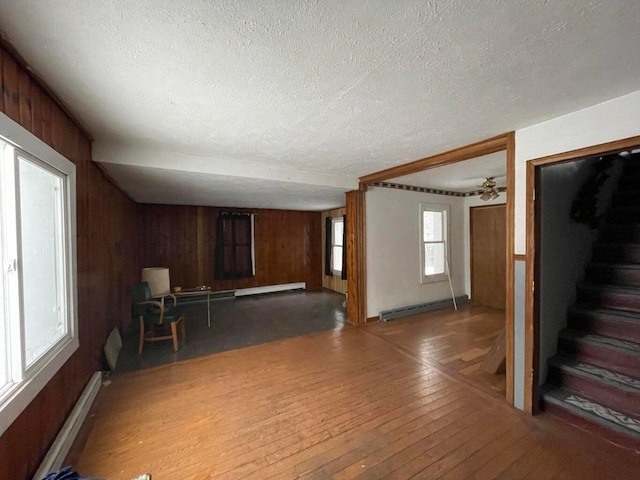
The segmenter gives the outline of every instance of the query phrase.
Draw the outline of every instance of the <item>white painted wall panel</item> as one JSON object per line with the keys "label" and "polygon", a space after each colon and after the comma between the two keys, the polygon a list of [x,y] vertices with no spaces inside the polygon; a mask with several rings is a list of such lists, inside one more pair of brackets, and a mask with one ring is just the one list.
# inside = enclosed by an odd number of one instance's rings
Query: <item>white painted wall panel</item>
{"label": "white painted wall panel", "polygon": [[516,131],[516,160],[515,223],[515,254],[525,254],[526,246],[525,240],[526,220],[526,162],[533,159],[581,148],[640,135],[640,89],[630,94],[538,124]]}
{"label": "white painted wall panel", "polygon": [[424,202],[448,204],[450,208],[450,250],[452,277],[455,295],[464,294],[465,265],[464,260],[464,198],[371,187],[366,194],[367,268],[367,317],[377,316],[379,311],[450,298],[451,292],[447,281],[424,284],[420,284],[420,259],[419,204]]}

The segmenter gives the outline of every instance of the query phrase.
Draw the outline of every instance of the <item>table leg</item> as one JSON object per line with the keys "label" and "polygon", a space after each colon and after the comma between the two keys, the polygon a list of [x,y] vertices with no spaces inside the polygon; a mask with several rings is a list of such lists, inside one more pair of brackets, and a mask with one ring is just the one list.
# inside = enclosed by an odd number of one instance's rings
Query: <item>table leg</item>
{"label": "table leg", "polygon": [[207,292],[207,300],[208,318],[208,325],[209,329],[211,325],[211,320],[210,301],[210,296],[211,292]]}

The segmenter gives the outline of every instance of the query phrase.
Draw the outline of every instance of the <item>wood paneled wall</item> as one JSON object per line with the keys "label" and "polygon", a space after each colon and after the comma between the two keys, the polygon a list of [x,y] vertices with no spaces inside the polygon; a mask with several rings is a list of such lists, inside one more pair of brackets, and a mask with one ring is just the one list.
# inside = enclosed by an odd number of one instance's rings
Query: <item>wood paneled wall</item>
{"label": "wood paneled wall", "polygon": [[[170,267],[171,286],[193,287],[199,285],[209,285],[214,290],[223,290],[271,285],[296,282],[306,282],[308,290],[319,290],[322,286],[322,267],[321,216],[319,212],[288,211],[284,210],[224,208],[163,205],[140,205],[143,213],[144,240],[142,247],[143,266],[163,266]],[[250,279],[230,280],[216,280],[214,275],[217,214],[222,211],[255,213],[255,243],[256,275]]]}
{"label": "wood paneled wall", "polygon": [[[347,281],[342,279],[340,276],[332,275],[330,276],[324,275],[324,267],[322,270],[322,287],[332,290],[339,293],[346,294],[347,292]],[[322,265],[324,266],[326,252],[324,247],[325,239],[325,219],[328,217],[341,217],[346,214],[346,207],[323,212],[321,213],[321,239],[322,261]]]}
{"label": "wood paneled wall", "polygon": [[359,190],[346,192],[347,236],[347,286],[348,290],[347,303],[347,315],[349,323],[362,324],[367,322],[366,299],[366,227],[365,190]]}
{"label": "wood paneled wall", "polygon": [[137,205],[118,190],[91,160],[91,140],[47,93],[42,84],[31,77],[20,60],[3,46],[0,50],[0,86],[2,90],[0,109],[8,116],[58,151],[77,166],[77,225],[79,349],[0,438],[0,479],[24,479],[31,478],[94,371],[101,370],[102,347],[109,331],[114,327],[127,323],[130,313],[126,286],[139,277],[140,265],[138,258],[139,242],[135,232],[139,230],[140,219]]}

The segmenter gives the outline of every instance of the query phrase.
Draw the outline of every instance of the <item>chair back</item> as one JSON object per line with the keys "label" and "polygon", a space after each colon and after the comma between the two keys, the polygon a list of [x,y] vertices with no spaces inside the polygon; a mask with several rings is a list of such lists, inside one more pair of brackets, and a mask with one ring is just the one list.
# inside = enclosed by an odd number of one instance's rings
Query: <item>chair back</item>
{"label": "chair back", "polygon": [[128,288],[131,296],[132,304],[132,309],[135,315],[143,315],[154,307],[151,305],[139,305],[139,303],[145,301],[152,300],[151,292],[150,287],[148,282],[141,282],[132,285]]}

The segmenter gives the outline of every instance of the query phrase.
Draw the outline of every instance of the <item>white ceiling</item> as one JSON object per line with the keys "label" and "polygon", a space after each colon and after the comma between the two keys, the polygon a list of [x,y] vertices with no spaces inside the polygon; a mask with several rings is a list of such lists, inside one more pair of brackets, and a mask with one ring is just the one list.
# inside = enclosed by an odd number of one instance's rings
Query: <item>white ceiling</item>
{"label": "white ceiling", "polygon": [[391,183],[445,190],[453,192],[468,192],[480,190],[483,182],[488,176],[494,178],[497,187],[506,187],[506,152],[503,151],[424,171],[387,180]]}
{"label": "white ceiling", "polygon": [[539,122],[640,89],[640,1],[620,0],[543,2],[531,0],[343,0],[325,1],[181,0],[136,1],[124,0],[0,0],[0,30],[63,100],[95,138],[94,159],[103,163],[114,179],[138,201],[230,206],[265,206],[319,210],[343,204],[342,192],[357,187],[357,177]]}

